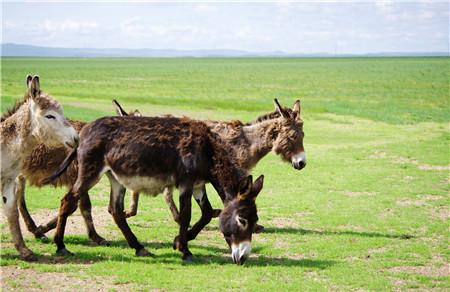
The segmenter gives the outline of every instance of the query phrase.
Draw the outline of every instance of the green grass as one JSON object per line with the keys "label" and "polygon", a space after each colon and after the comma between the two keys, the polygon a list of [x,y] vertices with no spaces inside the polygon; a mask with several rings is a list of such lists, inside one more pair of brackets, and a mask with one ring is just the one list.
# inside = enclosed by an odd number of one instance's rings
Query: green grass
{"label": "green grass", "polygon": [[[2,226],[2,252],[1,265],[14,265],[43,272],[64,272],[79,277],[87,275],[113,277],[116,284],[134,284],[137,289],[192,290],[216,290],[223,289],[246,290],[388,290],[412,288],[446,290],[450,288],[448,273],[441,275],[449,261],[448,238],[449,171],[433,168],[449,165],[449,58],[237,59],[2,59],[2,111],[23,94],[26,73],[40,73],[42,87],[63,103],[66,116],[86,120],[114,114],[110,99],[117,98],[128,109],[139,108],[144,114],[151,115],[170,113],[198,118],[250,120],[272,109],[272,97],[279,97],[282,103],[291,105],[297,97],[301,97],[306,136],[304,141],[309,163],[300,173],[271,153],[253,171],[254,175],[265,174],[265,187],[257,200],[260,220],[268,232],[254,236],[252,258],[242,267],[233,265],[215,218],[191,245],[196,260],[188,264],[181,263],[180,254],[170,247],[177,230],[163,199],[142,196],[137,216],[129,220],[131,228],[148,249],[156,254],[155,258],[136,258],[111,219],[99,232],[113,242],[113,247],[94,247],[89,245],[84,234],[66,234],[67,247],[77,255],[62,262],[54,260],[54,244],[38,242],[27,234],[27,245],[42,257],[37,264],[18,261],[4,222]],[[64,189],[27,188],[27,201],[32,212],[57,208]],[[100,206],[106,214],[109,186],[104,180],[91,192],[94,206]],[[222,205],[210,186],[208,192],[214,207]],[[194,206],[194,219],[199,217],[198,208]],[[20,288],[20,280],[10,284]]]}

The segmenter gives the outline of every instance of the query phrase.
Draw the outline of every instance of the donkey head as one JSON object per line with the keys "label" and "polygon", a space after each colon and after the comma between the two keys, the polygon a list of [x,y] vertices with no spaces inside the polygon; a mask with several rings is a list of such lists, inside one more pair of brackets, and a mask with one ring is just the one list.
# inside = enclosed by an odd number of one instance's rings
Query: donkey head
{"label": "donkey head", "polygon": [[274,99],[274,105],[282,120],[278,135],[273,144],[273,150],[285,160],[292,163],[292,165],[295,169],[302,170],[306,165],[306,157],[303,142],[304,135],[303,128],[303,122],[300,116],[300,100],[297,100],[294,104],[292,109],[282,108],[277,99]]}
{"label": "donkey head", "polygon": [[116,113],[120,116],[142,116],[142,115],[137,109],[128,113],[124,110],[118,102],[118,101],[114,99],[113,102],[114,107],[115,105]]}
{"label": "donkey head", "polygon": [[64,117],[63,110],[60,104],[41,90],[38,76],[31,77],[33,76],[28,75],[26,80],[28,89],[28,97],[30,101],[30,114],[32,131],[32,135],[37,138],[41,142],[51,146],[56,146],[62,144],[68,147],[73,148],[78,145],[79,137],[76,131]]}
{"label": "donkey head", "polygon": [[256,204],[255,203],[256,198],[263,186],[263,181],[264,177],[262,174],[254,183],[252,180],[252,176],[249,176],[240,183],[239,195],[231,201],[227,203],[220,215],[220,229],[223,234],[226,241],[231,249],[231,255],[234,263],[239,264],[243,264],[248,257],[251,251],[251,243],[253,230],[258,220]]}

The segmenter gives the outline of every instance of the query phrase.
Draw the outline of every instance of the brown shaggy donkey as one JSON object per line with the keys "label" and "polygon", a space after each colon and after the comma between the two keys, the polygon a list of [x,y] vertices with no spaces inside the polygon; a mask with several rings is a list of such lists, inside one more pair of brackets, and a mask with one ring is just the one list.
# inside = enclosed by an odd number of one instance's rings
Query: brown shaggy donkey
{"label": "brown shaggy donkey", "polygon": [[[265,156],[272,150],[286,161],[290,162],[295,169],[302,170],[306,165],[306,157],[303,144],[303,122],[300,117],[301,108],[299,99],[295,102],[292,109],[285,108],[281,107],[277,99],[274,100],[275,111],[271,113],[261,116],[254,121],[245,125],[237,121],[230,122],[216,121],[205,121],[212,132],[228,143],[237,156],[237,163],[243,168],[249,171]],[[163,192],[166,201],[171,211],[175,221],[179,223],[179,213],[173,199],[173,188],[165,188]],[[130,209],[125,212],[126,217],[136,216],[139,196],[139,193],[133,191]],[[205,187],[197,188],[198,192],[194,193],[194,197],[201,208],[208,200]],[[128,114],[118,105],[118,113],[123,116]],[[217,217],[220,213],[221,209],[214,209],[213,217]],[[256,225],[256,232],[261,232],[264,228],[260,225]],[[212,218],[202,218],[209,222]]]}
{"label": "brown shaggy donkey", "polygon": [[61,105],[51,97],[40,89],[39,77],[27,75],[26,82],[28,89],[23,100],[15,105],[14,107],[1,117],[0,130],[1,168],[1,176],[0,176],[3,205],[14,244],[21,257],[25,260],[36,260],[36,258],[30,249],[25,246],[19,224],[19,213],[17,207],[17,201],[20,199],[15,191],[18,188],[17,183],[18,178],[28,157],[36,145],[43,143],[50,146],[63,145],[72,148],[77,146],[78,141],[78,137],[77,133],[67,120],[65,119]]}
{"label": "brown shaggy donkey", "polygon": [[[47,184],[43,184],[43,180],[55,172],[59,167],[70,152],[65,147],[59,146],[53,146],[51,147],[41,143],[34,147],[29,155],[24,161],[20,175],[17,181],[16,195],[19,200],[19,209],[21,213],[28,230],[37,238],[46,239],[45,233],[52,229],[56,228],[58,216],[57,216],[47,223],[38,227],[28,212],[25,200],[25,192],[26,180],[32,186],[40,187],[50,184],[55,187],[62,186],[66,186],[70,189],[77,179],[78,167],[76,159],[70,164],[65,172],[57,179]],[[87,228],[89,238],[95,243],[101,245],[109,245],[109,243],[96,232],[92,218],[91,211],[91,204],[88,196],[84,201],[80,201],[80,209]],[[68,120],[75,129],[78,134],[87,123],[82,121]],[[114,100],[114,104],[117,112],[121,115],[123,110],[118,103]],[[126,115],[137,116],[142,115],[136,110]]]}
{"label": "brown shaggy donkey", "polygon": [[[223,201],[225,206],[220,218],[220,226],[226,240],[232,249],[232,258],[235,263],[242,264],[249,255],[251,248],[250,244],[254,227],[258,219],[255,200],[263,185],[263,177],[258,178],[253,185],[251,176],[247,177],[246,170],[239,166],[229,146],[209,129],[204,122],[184,118],[164,117],[160,118],[140,117],[105,117],[86,125],[80,132],[81,142],[78,148],[71,152],[57,172],[49,180],[56,179],[76,157],[78,161],[78,178],[69,193],[62,199],[55,238],[58,254],[70,254],[65,247],[63,239],[67,217],[76,210],[78,201],[88,196],[88,190],[99,181],[102,174],[106,172],[111,184],[112,212],[115,221],[123,233],[129,245],[136,250],[136,255],[151,255],[138,241],[127,224],[123,209],[123,200],[125,187],[133,191],[156,195],[166,188],[177,187],[180,191],[180,225],[179,234],[174,240],[174,247],[180,251],[184,260],[190,259],[192,255],[188,248],[188,241],[194,238],[206,224],[199,221],[188,231],[191,215],[191,198],[193,193],[198,193],[198,188],[203,188],[206,182],[211,182]],[[202,213],[207,212],[211,218],[212,208],[208,201],[207,206],[203,206]]]}

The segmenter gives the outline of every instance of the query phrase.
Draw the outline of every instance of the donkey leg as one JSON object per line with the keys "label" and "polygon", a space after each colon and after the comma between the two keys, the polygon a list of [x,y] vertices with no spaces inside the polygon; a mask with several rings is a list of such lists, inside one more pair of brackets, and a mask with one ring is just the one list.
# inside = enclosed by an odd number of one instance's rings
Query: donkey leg
{"label": "donkey leg", "polygon": [[206,193],[205,184],[201,188],[195,189],[193,195],[202,212],[201,217],[189,231],[188,229],[187,238],[188,241],[195,239],[199,233],[211,220],[213,216],[213,210]]}
{"label": "donkey leg", "polygon": [[130,209],[126,211],[125,212],[125,218],[127,218],[135,216],[137,213],[138,204],[139,198],[139,192],[135,192],[133,191],[131,195],[131,200]]}
{"label": "donkey leg", "polygon": [[81,213],[85,223],[88,233],[89,238],[95,243],[99,245],[108,246],[110,245],[109,242],[102,237],[97,233],[95,229],[94,224],[92,217],[92,211],[91,202],[89,196],[89,195],[85,196],[80,197],[79,205]]}
{"label": "donkey leg", "polygon": [[29,232],[33,233],[35,237],[35,238],[45,240],[49,239],[38,229],[38,228],[35,223],[28,211],[25,200],[25,191],[26,181],[24,177],[23,176],[19,176],[16,180],[16,195],[18,202],[19,210],[22,217]]}
{"label": "donkey leg", "polygon": [[179,219],[179,212],[175,203],[173,199],[173,188],[171,187],[166,187],[163,192],[164,198],[172,214],[173,218],[176,223],[180,224]]}
{"label": "donkey leg", "polygon": [[56,230],[55,234],[54,241],[57,246],[56,254],[61,256],[74,255],[66,249],[64,242],[64,234],[68,216],[74,213],[77,208],[77,204],[79,199],[78,193],[76,196],[73,189],[71,190],[62,198],[59,213]]}
{"label": "donkey leg", "polygon": [[183,254],[182,257],[183,260],[189,260],[192,258],[192,254],[188,248],[188,237],[187,239],[189,224],[190,224],[192,207],[191,199],[193,190],[192,188],[192,184],[185,185],[180,185],[180,220],[179,235],[174,239],[174,243],[173,248],[179,250]]}
{"label": "donkey leg", "polygon": [[39,233],[44,234],[51,230],[55,229],[57,226],[58,219],[58,215],[57,215],[48,222],[44,224],[39,225],[37,228],[36,232],[39,234]]}
{"label": "donkey leg", "polygon": [[16,183],[11,179],[4,182],[2,182],[2,192],[3,206],[8,223],[14,245],[16,249],[19,253],[21,258],[27,261],[34,261],[38,259],[36,257],[31,250],[27,248],[24,242],[20,227],[19,220],[19,213],[17,203],[17,197],[15,191],[15,187]]}
{"label": "donkey leg", "polygon": [[108,172],[107,175],[110,181],[111,187],[111,197],[112,214],[115,221],[118,226],[122,232],[128,243],[130,247],[136,249],[136,256],[152,256],[152,254],[146,250],[142,244],[138,240],[132,231],[127,223],[124,213],[124,197],[126,189],[118,182],[110,172]]}

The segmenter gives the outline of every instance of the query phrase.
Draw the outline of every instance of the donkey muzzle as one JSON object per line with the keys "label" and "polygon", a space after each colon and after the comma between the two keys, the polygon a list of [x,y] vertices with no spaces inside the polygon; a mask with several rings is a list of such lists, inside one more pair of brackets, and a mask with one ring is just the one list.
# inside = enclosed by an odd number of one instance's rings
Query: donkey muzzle
{"label": "donkey muzzle", "polygon": [[72,148],[72,149],[77,147],[79,143],[79,138],[78,134],[77,134],[73,136],[72,141],[66,141],[65,144],[67,147]]}
{"label": "donkey muzzle", "polygon": [[244,264],[244,263],[250,254],[251,250],[251,245],[250,241],[245,241],[243,242],[238,243],[240,244],[232,243],[232,246],[231,244],[232,251],[231,255],[233,260],[233,263],[240,265]]}
{"label": "donkey muzzle", "polygon": [[302,151],[292,157],[292,165],[295,169],[299,170],[303,169],[306,165],[306,155],[304,151]]}

